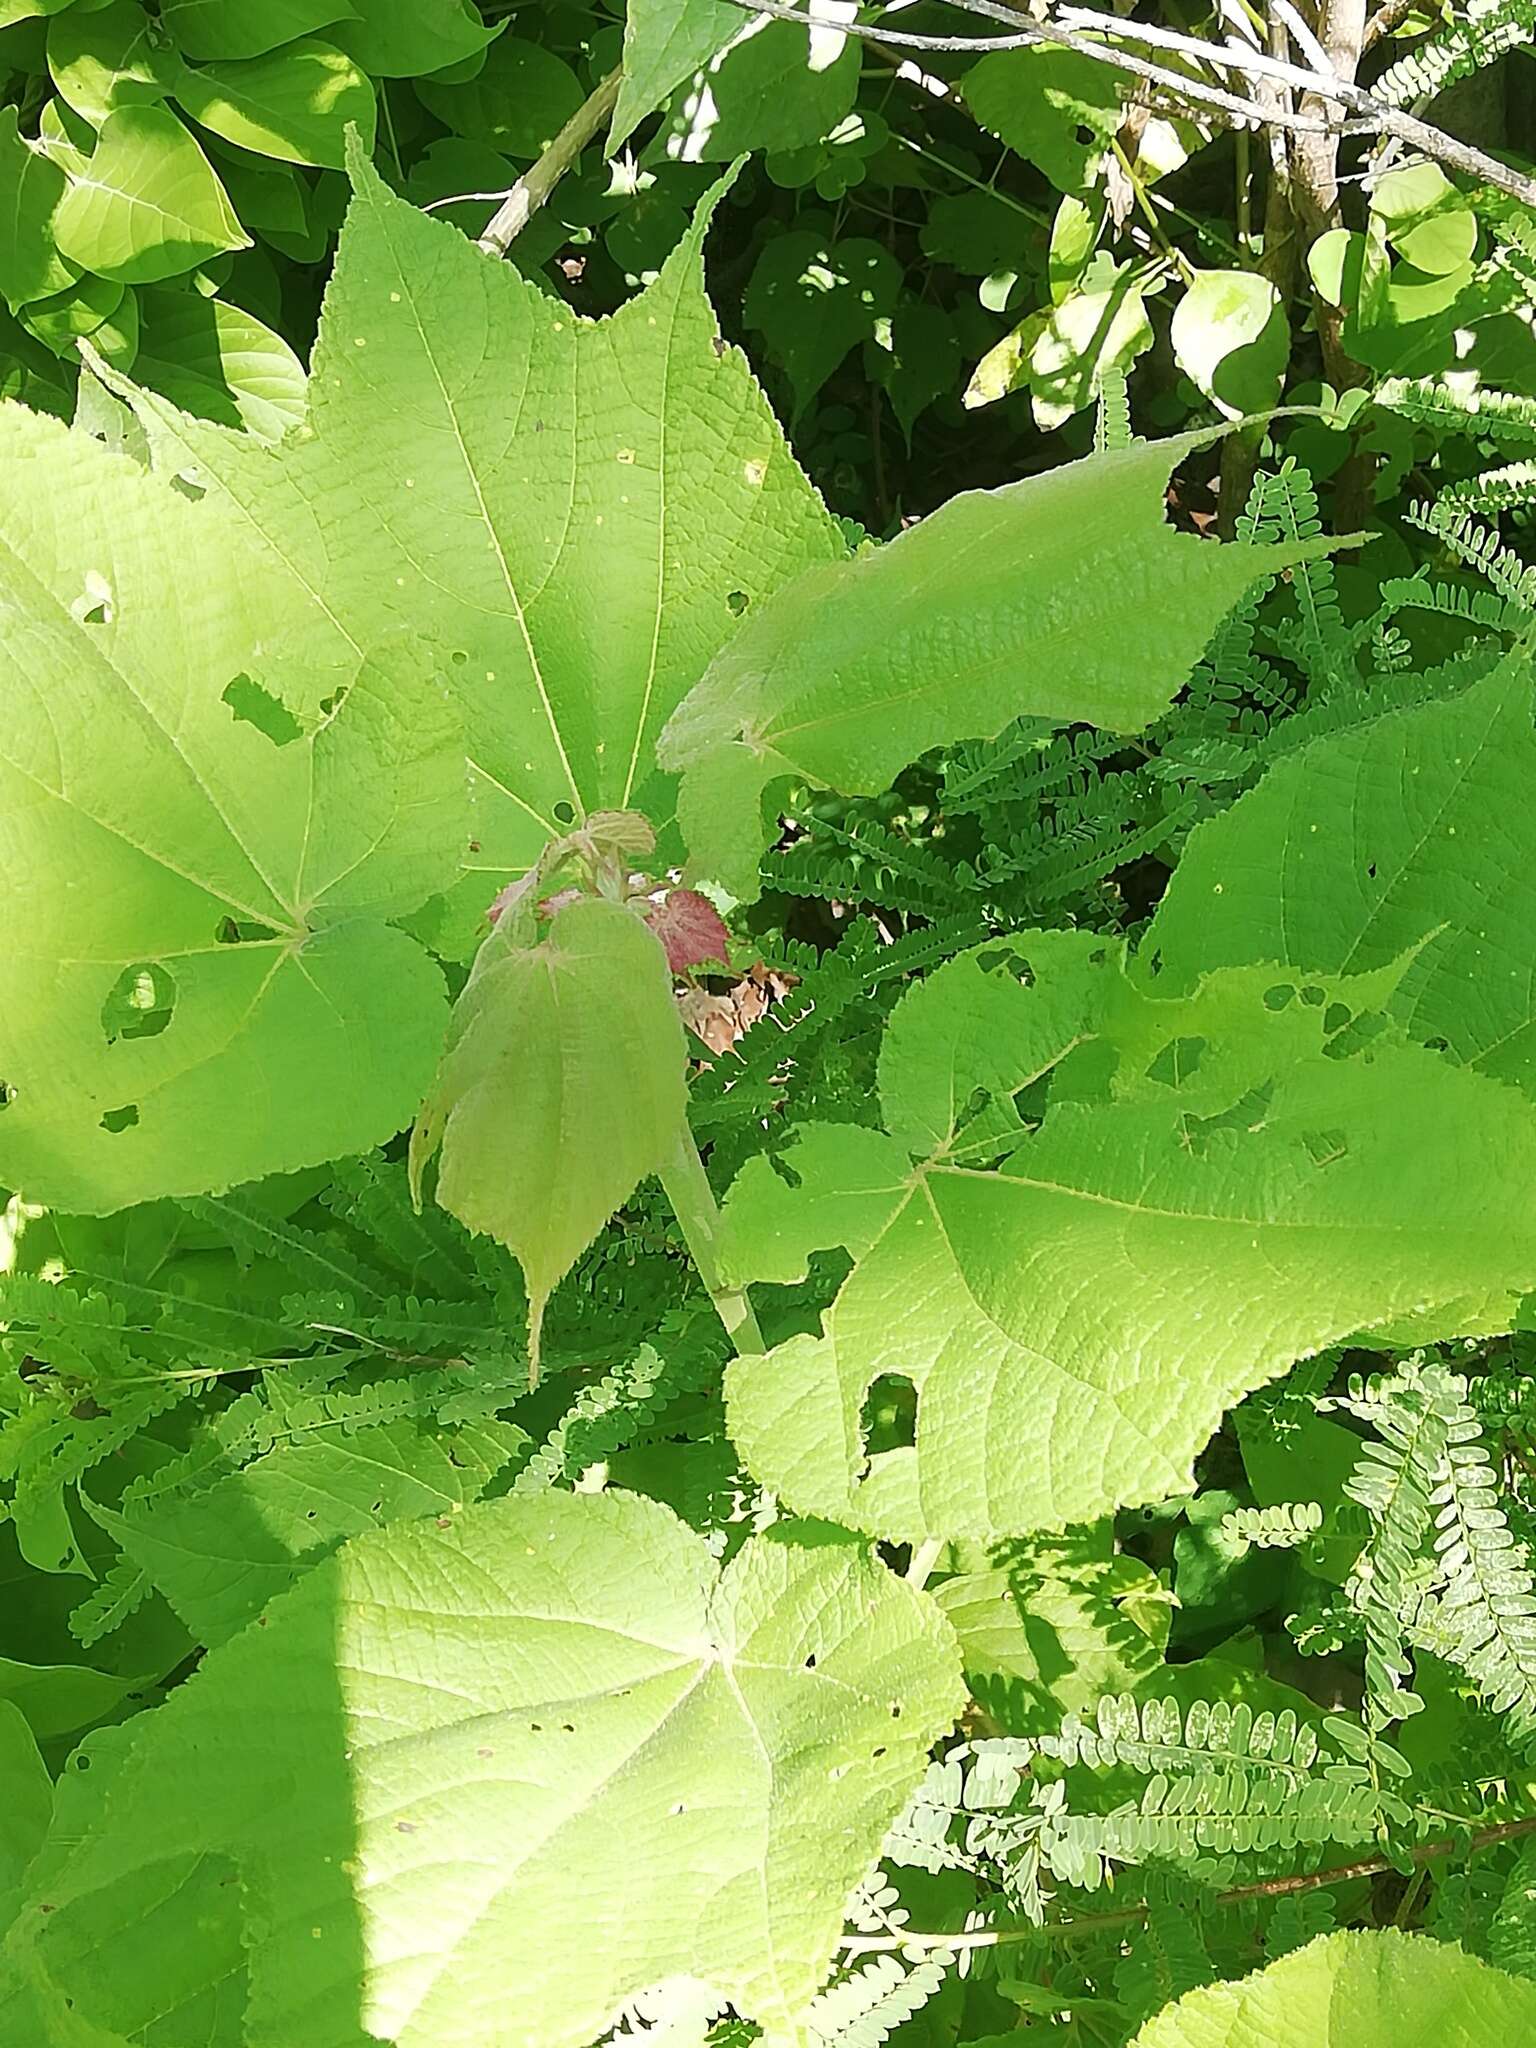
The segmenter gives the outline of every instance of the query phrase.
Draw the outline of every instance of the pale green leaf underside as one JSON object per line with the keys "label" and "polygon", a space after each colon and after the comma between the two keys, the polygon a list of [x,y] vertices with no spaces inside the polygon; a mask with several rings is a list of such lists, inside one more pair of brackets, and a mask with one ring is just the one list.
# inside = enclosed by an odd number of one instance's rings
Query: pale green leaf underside
{"label": "pale green leaf underside", "polygon": [[1513,655],[1493,674],[1456,697],[1390,713],[1358,729],[1316,740],[1272,769],[1254,791],[1193,835],[1146,941],[1175,987],[1189,986],[1209,966],[1268,957],[1298,969],[1359,972],[1421,946],[1391,1007],[1413,1039],[1442,1042],[1453,1058],[1536,1093],[1536,819],[1530,796],[1536,777],[1530,666]]}
{"label": "pale green leaf underside", "polygon": [[[491,2039],[585,2048],[625,1996],[678,1973],[706,1980],[786,2042],[830,1962],[846,1899],[963,1699],[953,1635],[933,1607],[853,1544],[754,1538],[720,1576],[703,1542],[663,1508],[633,1496],[541,1496],[362,1537],[312,1572],[155,1713],[107,1785],[107,1805],[46,1850],[9,1951],[15,1998],[74,1999],[74,2022],[119,2028],[165,2009],[167,1976],[183,2002],[224,1976],[250,1916],[247,2048],[362,2048],[363,2035],[412,2048],[475,2048]],[[208,1862],[226,1881],[198,1886]]]}
{"label": "pale green leaf underside", "polygon": [[643,920],[627,907],[590,897],[561,909],[538,946],[518,945],[498,930],[485,942],[455,1010],[444,1058],[412,1143],[414,1174],[440,1147],[436,1199],[470,1229],[493,1237],[513,1250],[525,1272],[535,1339],[544,1301],[571,1264],[643,1178],[660,1169],[683,1131],[686,1112],[686,1044],[663,948]]}
{"label": "pale green leaf underside", "polygon": [[809,570],[749,619],[668,723],[659,748],[662,765],[685,772],[679,813],[697,866],[749,894],[765,835],[759,816],[761,793],[776,776],[792,773],[849,793],[876,793],[928,747],[991,734],[1019,715],[1133,733],[1159,715],[1182,686],[1216,625],[1252,581],[1281,564],[1275,549],[1205,545],[1167,525],[1163,499],[1172,467],[1205,437],[1194,436],[1102,454],[991,492],[962,493],[887,547]]}
{"label": "pale green leaf underside", "polygon": [[462,828],[462,745],[444,684],[424,652],[403,644],[362,665],[338,713],[312,733],[277,745],[221,696],[260,651],[272,580],[175,488],[56,423],[9,406],[0,415],[0,601],[7,611],[0,655],[9,712],[0,739],[0,850],[8,885],[8,939],[0,969],[0,1177],[53,1207],[100,1212],[153,1196],[206,1190],[366,1148],[409,1122],[431,1070],[447,1016],[442,977],[423,951],[392,924],[447,881]]}
{"label": "pale green leaf underside", "polygon": [[1148,2022],[1136,2036],[1133,2048],[1420,2048],[1489,2048],[1536,2039],[1536,1986],[1426,1937],[1386,1930],[1341,1932],[1323,1937],[1249,1977],[1195,1989]]}
{"label": "pale green leaf underside", "polygon": [[480,902],[587,808],[627,808],[655,775],[654,742],[666,717],[736,625],[736,614],[807,564],[842,552],[841,536],[797,466],[741,354],[719,342],[700,267],[708,204],[655,283],[609,319],[589,324],[450,229],[392,195],[354,153],[355,191],[311,369],[309,431],[274,451],[137,395],[160,464],[194,470],[209,492],[202,505],[288,582],[274,635],[294,688],[324,693],[323,674],[396,619],[450,649],[475,777]]}
{"label": "pale green leaf underside", "polygon": [[[816,1247],[844,1245],[858,1260],[817,1337],[803,1336],[728,1369],[730,1433],[755,1475],[794,1508],[893,1538],[1004,1535],[1086,1519],[1188,1488],[1193,1460],[1230,1404],[1306,1355],[1376,1322],[1468,1298],[1511,1301],[1536,1271],[1536,1119],[1514,1095],[1417,1048],[1386,1043],[1339,1058],[1348,1015],[1378,1009],[1392,975],[1306,985],[1266,967],[1218,974],[1182,1002],[1138,994],[1100,944],[1081,934],[1024,935],[1008,942],[1037,972],[1027,989],[998,966],[988,1038],[967,1032],[978,962],[962,958],[905,998],[892,1019],[881,1064],[881,1100],[911,1138],[923,1133],[926,1158],[880,1132],[808,1126],[787,1154],[794,1190],[761,1158],[744,1169],[726,1202],[724,1259],[736,1279],[795,1280]],[[864,1395],[882,1374],[910,1378],[916,1392],[915,1444],[866,1456],[859,1434]],[[1029,1136],[1011,1095],[1052,1067],[1052,1106]]]}

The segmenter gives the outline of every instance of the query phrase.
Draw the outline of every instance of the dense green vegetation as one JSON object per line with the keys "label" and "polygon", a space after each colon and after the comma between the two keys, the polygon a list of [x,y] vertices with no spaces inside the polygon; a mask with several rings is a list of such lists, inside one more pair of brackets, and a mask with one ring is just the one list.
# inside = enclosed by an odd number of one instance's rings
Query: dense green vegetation
{"label": "dense green vegetation", "polygon": [[1536,2041],[1536,567],[1536,195],[1531,3],[1085,8],[813,0],[808,27],[768,0],[499,5],[449,0],[0,0],[0,839],[6,889],[0,1012],[0,2048],[1003,2048],[1400,2048]]}

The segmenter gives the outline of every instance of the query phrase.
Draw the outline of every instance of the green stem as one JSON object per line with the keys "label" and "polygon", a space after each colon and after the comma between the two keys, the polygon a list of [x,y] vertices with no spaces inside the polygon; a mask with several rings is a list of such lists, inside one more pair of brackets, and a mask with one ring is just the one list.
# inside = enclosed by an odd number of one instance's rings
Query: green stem
{"label": "green stem", "polygon": [[717,1252],[721,1217],[698,1150],[685,1118],[680,1127],[671,1157],[662,1166],[659,1176],[700,1277],[738,1354],[762,1353],[766,1348],[746,1291],[725,1282],[720,1274]]}
{"label": "green stem", "polygon": [[530,217],[547,201],[559,181],[614,112],[622,81],[622,68],[616,68],[597,85],[582,106],[571,117],[531,168],[518,179],[479,239],[478,246],[491,256],[503,256]]}
{"label": "green stem", "polygon": [[1136,202],[1143,215],[1154,243],[1168,261],[1179,268],[1187,283],[1194,273],[1188,260],[1169,240],[1144,184],[1127,152],[1116,137],[1111,144],[1112,150],[1132,190]]}

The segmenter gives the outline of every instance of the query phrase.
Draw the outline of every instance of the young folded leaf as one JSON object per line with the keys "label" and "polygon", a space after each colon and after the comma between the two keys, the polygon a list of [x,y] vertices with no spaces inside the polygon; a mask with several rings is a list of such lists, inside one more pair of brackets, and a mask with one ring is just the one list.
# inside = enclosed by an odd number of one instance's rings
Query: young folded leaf
{"label": "young folded leaf", "polygon": [[506,916],[486,940],[456,1007],[444,1059],[411,1141],[411,1173],[417,1191],[427,1164],[440,1151],[436,1199],[469,1228],[505,1243],[522,1265],[528,1290],[530,1355],[536,1378],[543,1308],[553,1287],[640,1181],[663,1166],[684,1125],[686,1098],[684,1037],[663,947],[636,911],[601,898],[584,898],[559,910],[538,944],[523,941],[524,920]]}

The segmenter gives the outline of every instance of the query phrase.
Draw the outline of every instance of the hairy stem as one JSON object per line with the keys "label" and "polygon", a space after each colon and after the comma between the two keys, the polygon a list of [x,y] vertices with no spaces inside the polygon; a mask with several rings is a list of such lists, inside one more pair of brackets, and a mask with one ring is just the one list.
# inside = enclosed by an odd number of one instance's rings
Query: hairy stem
{"label": "hairy stem", "polygon": [[746,1291],[725,1282],[721,1276],[717,1254],[720,1220],[718,1208],[692,1133],[684,1119],[671,1155],[658,1174],[700,1277],[738,1354],[760,1353],[766,1348]]}

